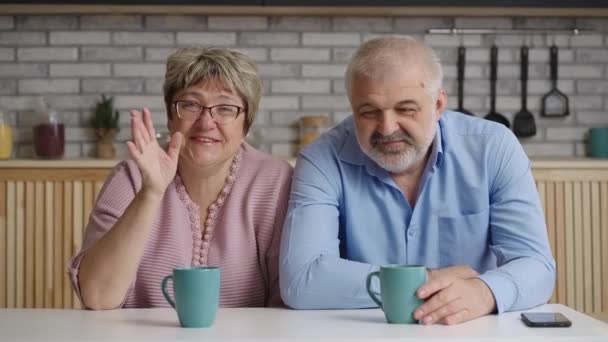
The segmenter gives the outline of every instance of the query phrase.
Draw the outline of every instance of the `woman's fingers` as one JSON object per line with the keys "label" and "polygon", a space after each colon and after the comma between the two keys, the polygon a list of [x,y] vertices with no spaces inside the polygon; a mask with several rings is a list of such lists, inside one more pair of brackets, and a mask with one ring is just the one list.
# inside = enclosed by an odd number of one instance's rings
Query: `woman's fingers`
{"label": "woman's fingers", "polygon": [[142,135],[143,124],[139,116],[139,112],[134,110],[131,113],[131,121],[132,139],[140,153],[143,153],[146,143]]}
{"label": "woman's fingers", "polygon": [[177,132],[172,135],[168,145],[167,152],[168,156],[173,160],[177,160],[183,137],[182,133],[178,132]]}
{"label": "woman's fingers", "polygon": [[156,134],[151,117],[151,114],[148,108],[144,107],[143,110],[143,122],[145,126],[146,130],[146,134],[143,134],[147,142],[149,142],[156,139]]}
{"label": "woman's fingers", "polygon": [[139,162],[138,162],[141,155],[141,153],[135,144],[131,141],[127,141],[127,147],[130,154],[133,160],[134,159],[139,165]]}

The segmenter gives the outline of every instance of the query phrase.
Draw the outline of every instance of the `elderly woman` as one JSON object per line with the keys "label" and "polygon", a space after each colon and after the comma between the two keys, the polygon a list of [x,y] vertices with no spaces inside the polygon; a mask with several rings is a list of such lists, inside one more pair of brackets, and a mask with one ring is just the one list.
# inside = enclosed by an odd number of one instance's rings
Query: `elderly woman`
{"label": "elderly woman", "polygon": [[166,151],[158,145],[149,110],[131,111],[131,127],[133,140],[127,143],[132,160],[120,163],[103,186],[89,220],[82,251],[69,262],[69,271],[74,288],[86,309],[109,309],[123,307],[155,307],[168,306],[160,290],[161,279],[176,267],[187,265],[220,267],[222,271],[220,305],[225,307],[274,305],[281,303],[278,284],[278,250],[293,169],[285,161],[277,160],[255,149],[243,140],[254,120],[263,88],[255,64],[245,55],[230,50],[214,48],[179,49],[168,58],[164,86],[164,95],[171,138]]}

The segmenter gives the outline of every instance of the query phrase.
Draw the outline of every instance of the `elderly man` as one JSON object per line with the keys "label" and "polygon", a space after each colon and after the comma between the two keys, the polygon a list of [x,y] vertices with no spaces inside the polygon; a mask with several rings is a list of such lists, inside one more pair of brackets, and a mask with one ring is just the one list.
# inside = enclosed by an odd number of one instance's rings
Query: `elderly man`
{"label": "elderly man", "polygon": [[365,285],[366,276],[385,264],[421,264],[430,269],[428,280],[416,293],[426,301],[414,313],[414,318],[425,324],[437,323],[455,324],[494,312],[526,309],[546,302],[551,295],[555,279],[555,264],[549,247],[543,214],[527,157],[513,134],[503,125],[446,110],[447,96],[442,86],[442,66],[433,50],[412,38],[391,38],[372,39],[361,46],[350,61],[346,73],[346,86],[353,114],[302,151],[297,162],[287,216],[281,242],[280,275],[281,296],[286,304],[297,309],[365,308],[376,306],[368,296]]}

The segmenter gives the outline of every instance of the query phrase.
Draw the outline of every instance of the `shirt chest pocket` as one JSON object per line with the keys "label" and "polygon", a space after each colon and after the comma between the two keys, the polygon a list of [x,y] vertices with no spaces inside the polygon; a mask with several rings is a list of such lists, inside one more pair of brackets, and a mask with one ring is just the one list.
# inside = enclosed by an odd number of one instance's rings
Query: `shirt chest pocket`
{"label": "shirt chest pocket", "polygon": [[489,252],[489,207],[480,211],[471,214],[448,216],[450,217],[438,216],[438,241],[440,257],[440,267],[444,267],[456,265],[478,265],[483,262]]}

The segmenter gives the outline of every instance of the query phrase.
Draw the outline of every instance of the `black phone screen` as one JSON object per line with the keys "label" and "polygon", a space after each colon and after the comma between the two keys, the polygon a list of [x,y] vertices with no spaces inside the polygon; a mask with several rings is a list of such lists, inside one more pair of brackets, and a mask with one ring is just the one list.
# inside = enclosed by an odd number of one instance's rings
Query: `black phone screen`
{"label": "black phone screen", "polygon": [[529,313],[522,313],[521,315],[523,322],[527,325],[531,327],[567,327],[571,326],[571,322],[561,313],[535,312],[531,312]]}

